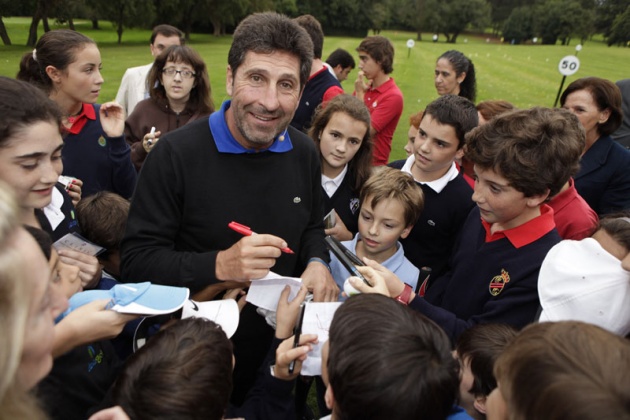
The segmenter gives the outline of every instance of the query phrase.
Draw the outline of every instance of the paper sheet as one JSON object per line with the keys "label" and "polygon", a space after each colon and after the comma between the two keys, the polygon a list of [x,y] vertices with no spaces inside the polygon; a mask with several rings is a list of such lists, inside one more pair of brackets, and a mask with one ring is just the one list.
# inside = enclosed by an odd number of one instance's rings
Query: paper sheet
{"label": "paper sheet", "polygon": [[301,374],[305,376],[316,376],[321,375],[321,348],[328,339],[330,326],[335,312],[342,302],[310,302],[306,304],[304,318],[302,328],[302,334],[318,334],[318,344],[314,346],[312,350],[308,355],[302,366]]}
{"label": "paper sheet", "polygon": [[56,250],[69,249],[77,251],[92,256],[96,256],[105,251],[105,248],[99,246],[87,240],[77,233],[73,232],[65,235],[54,243],[53,245]]}
{"label": "paper sheet", "polygon": [[266,277],[252,281],[247,294],[246,301],[261,308],[272,311],[276,311],[278,302],[281,294],[285,286],[289,285],[291,289],[289,296],[289,301],[293,300],[299,292],[302,282],[301,278],[287,277],[283,277],[275,273],[270,271]]}

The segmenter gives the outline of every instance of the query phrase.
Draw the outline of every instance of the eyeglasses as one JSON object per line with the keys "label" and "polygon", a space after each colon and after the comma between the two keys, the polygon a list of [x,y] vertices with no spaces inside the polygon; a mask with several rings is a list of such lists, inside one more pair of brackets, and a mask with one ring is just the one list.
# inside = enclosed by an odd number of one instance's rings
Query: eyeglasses
{"label": "eyeglasses", "polygon": [[172,67],[162,69],[162,73],[170,77],[174,77],[176,73],[180,74],[182,78],[187,79],[193,78],[197,74],[190,70],[178,70]]}

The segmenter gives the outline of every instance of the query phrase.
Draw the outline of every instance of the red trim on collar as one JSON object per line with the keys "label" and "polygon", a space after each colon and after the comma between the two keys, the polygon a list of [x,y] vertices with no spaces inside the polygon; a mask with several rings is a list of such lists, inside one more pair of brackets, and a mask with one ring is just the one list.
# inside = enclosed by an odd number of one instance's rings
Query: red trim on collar
{"label": "red trim on collar", "polygon": [[322,68],[312,75],[310,76],[309,77],[308,81],[309,81],[313,78],[324,71],[328,71],[328,68],[325,66],[322,67]]}
{"label": "red trim on collar", "polygon": [[95,110],[93,104],[83,103],[81,112],[76,116],[68,117],[68,121],[71,125],[68,129],[66,126],[66,131],[72,134],[78,134],[86,124],[88,120],[96,120],[96,115]]}
{"label": "red trim on collar", "polygon": [[491,225],[481,218],[481,221],[486,233],[485,242],[490,242],[505,238],[509,240],[516,249],[520,248],[534,242],[554,229],[555,225],[553,209],[549,206],[545,204],[540,206],[541,215],[521,225],[511,229],[491,233]]}

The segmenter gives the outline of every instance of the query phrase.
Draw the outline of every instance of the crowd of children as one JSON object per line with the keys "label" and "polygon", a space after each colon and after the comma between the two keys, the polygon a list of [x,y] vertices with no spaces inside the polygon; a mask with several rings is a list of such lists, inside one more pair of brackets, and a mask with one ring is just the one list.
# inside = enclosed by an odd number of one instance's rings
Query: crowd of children
{"label": "crowd of children", "polygon": [[[292,20],[273,12],[248,16],[237,28],[228,59],[228,99],[215,113],[205,62],[191,47],[183,46],[177,29],[159,25],[150,42],[170,36],[175,42],[156,50],[154,64],[144,69],[146,92],[129,115],[119,103],[96,104],[102,82],[97,44],[80,33],[62,30],[47,32],[21,61],[17,80],[0,77],[0,333],[5,341],[0,349],[0,418],[117,420],[155,418],[212,419],[288,419],[312,417],[303,400],[311,381],[300,374],[305,361],[321,349],[321,377],[316,388],[320,417],[334,419],[630,419],[630,342],[630,153],[610,137],[621,123],[621,93],[611,81],[590,77],[572,82],[561,97],[562,109],[516,109],[505,100],[476,103],[476,79],[474,63],[459,51],[447,51],[436,61],[435,84],[439,97],[411,115],[406,159],[387,164],[392,136],[402,112],[402,94],[393,80],[392,42],[381,36],[368,37],[358,46],[359,72],[353,95],[338,92],[339,81],[355,67],[341,49],[322,62],[322,27],[311,15]],[[238,299],[241,313],[235,335],[227,334],[216,317],[168,315],[182,320],[145,319],[150,338],[137,352],[140,315],[114,311],[110,300],[97,300],[66,312],[68,300],[87,289],[107,289],[141,281],[189,288],[195,300]],[[299,289],[283,288],[274,310],[261,315],[246,299],[250,283],[273,273],[303,278]],[[334,311],[331,322],[316,321],[329,341],[301,332],[306,306]],[[358,258],[349,271],[344,257],[326,250],[324,235],[330,235]],[[296,109],[304,110],[299,125],[308,135],[290,125]],[[319,79],[331,82],[335,95],[326,95]],[[82,243],[81,251],[64,246],[69,237]],[[299,98],[304,88],[322,104]],[[242,223],[239,235],[227,228],[234,221]],[[85,245],[103,247],[103,252],[89,252]]]}

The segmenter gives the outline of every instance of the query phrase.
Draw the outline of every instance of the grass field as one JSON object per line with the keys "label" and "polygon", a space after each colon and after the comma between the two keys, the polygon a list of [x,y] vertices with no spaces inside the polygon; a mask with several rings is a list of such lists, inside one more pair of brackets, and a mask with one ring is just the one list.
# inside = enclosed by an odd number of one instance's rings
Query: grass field
{"label": "grass field", "polygon": [[[437,97],[433,84],[433,71],[436,58],[445,51],[453,48],[462,51],[474,62],[477,76],[478,101],[489,99],[504,99],[520,107],[530,107],[535,105],[552,106],[562,77],[557,70],[559,60],[566,55],[575,54],[576,40],[570,46],[512,45],[501,44],[496,40],[486,41],[485,37],[462,34],[455,45],[442,42],[432,43],[430,34],[423,34],[423,41],[417,42],[412,50],[408,51],[405,41],[416,38],[415,33],[391,31],[381,33],[391,39],[396,49],[393,76],[404,95],[405,105],[401,121],[395,134],[391,160],[404,158],[403,146],[406,142],[408,116],[424,108],[429,102]],[[76,29],[95,39],[101,50],[105,83],[102,90],[100,102],[114,99],[125,68],[145,64],[152,61],[148,46],[149,30],[125,29],[122,45],[118,45],[115,31],[108,22],[100,22],[101,30],[93,31],[89,22],[77,21]],[[565,85],[580,77],[595,76],[606,78],[614,81],[630,77],[630,48],[607,47],[603,42],[595,40],[586,43],[578,55],[582,65],[577,73],[567,78]],[[219,105],[226,98],[225,77],[227,58],[231,37],[215,37],[205,34],[193,34],[189,45],[199,51],[208,66],[215,104]],[[22,54],[30,49],[24,46],[31,18],[4,18],[14,46],[8,47],[0,46],[0,75],[15,77]],[[324,57],[339,46],[353,53],[360,40],[356,38],[327,37],[324,46]],[[356,70],[350,74],[350,79],[343,83],[344,89],[350,93],[353,89],[353,79],[356,75]]]}

